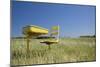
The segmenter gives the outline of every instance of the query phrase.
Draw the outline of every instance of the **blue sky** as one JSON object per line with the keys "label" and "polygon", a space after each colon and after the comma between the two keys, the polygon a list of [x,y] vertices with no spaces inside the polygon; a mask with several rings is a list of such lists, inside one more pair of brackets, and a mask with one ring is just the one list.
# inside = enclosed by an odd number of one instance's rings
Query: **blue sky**
{"label": "blue sky", "polygon": [[11,31],[11,36],[22,36],[23,34],[22,35],[22,30],[23,26],[28,25],[35,25],[43,27],[49,29],[53,26],[58,25],[59,23],[60,27],[60,36],[62,37],[66,36],[67,37],[75,37],[83,35],[94,35],[95,33],[95,22],[96,24],[95,17],[95,12],[96,7],[94,6],[80,5],[64,4],[52,4],[48,3],[34,2],[27,2],[13,1],[12,4],[12,13],[11,17],[12,15]]}

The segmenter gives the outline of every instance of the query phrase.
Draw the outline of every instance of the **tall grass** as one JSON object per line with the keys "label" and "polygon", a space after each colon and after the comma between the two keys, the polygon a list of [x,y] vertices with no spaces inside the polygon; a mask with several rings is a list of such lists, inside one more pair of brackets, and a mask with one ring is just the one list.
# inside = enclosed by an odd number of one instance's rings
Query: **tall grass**
{"label": "tall grass", "polygon": [[11,42],[11,65],[23,65],[38,64],[43,64],[54,63],[73,62],[88,61],[95,61],[96,59],[96,49],[95,38],[61,38],[59,44],[55,44],[51,45],[51,49],[49,50],[47,45],[43,44],[42,44],[39,42],[43,40],[39,39],[31,39],[30,46],[30,51],[29,54],[28,52],[29,56],[28,58],[27,55],[26,48],[27,50],[26,44],[26,40],[24,39],[12,39]]}

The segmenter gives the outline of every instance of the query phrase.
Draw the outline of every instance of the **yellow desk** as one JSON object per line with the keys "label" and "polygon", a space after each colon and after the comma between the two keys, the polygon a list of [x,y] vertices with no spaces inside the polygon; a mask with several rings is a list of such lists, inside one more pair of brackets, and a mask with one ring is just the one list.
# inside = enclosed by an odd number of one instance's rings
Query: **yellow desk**
{"label": "yellow desk", "polygon": [[23,34],[30,36],[36,36],[44,34],[48,34],[48,29],[37,26],[33,25],[27,25],[29,26],[25,26],[23,29]]}

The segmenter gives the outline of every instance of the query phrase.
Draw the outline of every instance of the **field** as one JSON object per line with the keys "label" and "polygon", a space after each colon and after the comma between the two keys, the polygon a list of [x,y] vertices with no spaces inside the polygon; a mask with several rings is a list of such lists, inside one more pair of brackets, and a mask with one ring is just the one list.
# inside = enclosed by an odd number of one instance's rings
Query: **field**
{"label": "field", "polygon": [[28,53],[29,55],[29,57],[27,57],[26,46],[26,40],[24,39],[13,39],[15,38],[11,39],[11,65],[24,65],[39,64],[44,64],[59,63],[63,63],[67,62],[65,63],[72,62],[78,62],[91,61],[95,61],[96,59],[96,47],[95,38],[61,38],[59,44],[55,44],[51,45],[51,49],[48,49],[48,45],[46,45],[42,43],[39,42],[44,40],[42,39],[43,40],[39,39],[31,39],[30,46],[30,52]]}

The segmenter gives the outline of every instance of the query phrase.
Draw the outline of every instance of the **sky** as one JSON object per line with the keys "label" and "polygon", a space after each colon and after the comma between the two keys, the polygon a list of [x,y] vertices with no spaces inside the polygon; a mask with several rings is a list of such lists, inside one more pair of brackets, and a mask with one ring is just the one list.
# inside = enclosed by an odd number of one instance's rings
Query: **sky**
{"label": "sky", "polygon": [[95,16],[96,8],[95,6],[83,5],[66,4],[58,4],[50,3],[34,2],[28,2],[12,1],[12,6],[11,4],[12,9],[11,16],[11,36],[15,37],[16,36],[20,36],[24,35],[22,33],[22,28],[27,25],[35,25],[49,29],[53,26],[59,25],[60,27],[60,36],[63,37],[75,37],[87,35],[94,35],[95,33],[95,23],[96,25]]}

